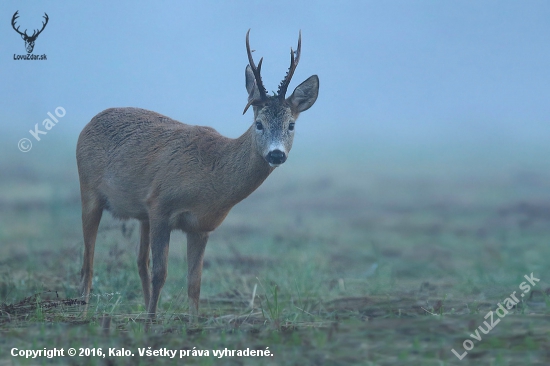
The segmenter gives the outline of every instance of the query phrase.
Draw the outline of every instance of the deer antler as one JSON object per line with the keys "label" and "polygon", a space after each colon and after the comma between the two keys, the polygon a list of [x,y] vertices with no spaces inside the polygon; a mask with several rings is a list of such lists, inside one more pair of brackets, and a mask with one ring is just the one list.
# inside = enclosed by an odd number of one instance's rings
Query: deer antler
{"label": "deer antler", "polygon": [[260,99],[254,99],[249,97],[249,101],[244,110],[243,113],[244,114],[250,106],[250,105],[257,104],[264,102],[267,98],[267,92],[263,84],[260,73],[263,60],[263,56],[260,60],[257,67],[256,66],[253,60],[252,53],[249,43],[249,37],[250,29],[249,29],[246,36],[246,43],[247,53],[249,61],[249,64],[254,75],[256,81],[256,85],[260,94]]}
{"label": "deer antler", "polygon": [[298,45],[295,53],[291,46],[291,60],[289,69],[285,77],[281,82],[279,86],[277,94],[280,99],[283,100],[285,99],[285,95],[291,79],[297,66],[299,62],[301,51],[301,29],[299,33]]}
{"label": "deer antler", "polygon": [[48,22],[49,18],[46,12],[44,17],[43,15],[43,18],[45,18],[45,22],[43,22],[43,26],[41,30],[37,32],[37,30],[34,31],[32,36],[28,37],[31,38],[37,38],[39,34],[43,31],[46,26]]}
{"label": "deer antler", "polygon": [[33,34],[30,37],[27,33],[27,28],[23,33],[19,31],[19,27],[18,25],[16,29],[16,20],[19,18],[18,11],[16,11],[13,16],[12,19],[12,25],[13,29],[27,40],[31,41],[37,38],[39,34],[43,31],[47,24],[49,20],[47,13],[42,17],[45,18],[45,22],[43,22],[43,26],[41,30],[34,30]]}
{"label": "deer antler", "polygon": [[14,30],[22,36],[25,36],[29,37],[26,35],[26,31],[25,29],[25,33],[20,32],[19,29],[19,25],[16,29],[16,19],[19,18],[18,13],[18,11],[16,11],[13,16],[12,19],[11,23]]}

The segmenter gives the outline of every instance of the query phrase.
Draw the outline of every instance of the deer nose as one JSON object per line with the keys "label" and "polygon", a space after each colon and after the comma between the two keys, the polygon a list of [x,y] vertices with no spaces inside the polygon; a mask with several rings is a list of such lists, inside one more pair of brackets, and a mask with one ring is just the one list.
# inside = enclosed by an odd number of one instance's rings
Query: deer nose
{"label": "deer nose", "polygon": [[287,157],[285,153],[283,151],[279,150],[273,150],[268,153],[267,158],[268,163],[275,165],[279,165],[285,162]]}

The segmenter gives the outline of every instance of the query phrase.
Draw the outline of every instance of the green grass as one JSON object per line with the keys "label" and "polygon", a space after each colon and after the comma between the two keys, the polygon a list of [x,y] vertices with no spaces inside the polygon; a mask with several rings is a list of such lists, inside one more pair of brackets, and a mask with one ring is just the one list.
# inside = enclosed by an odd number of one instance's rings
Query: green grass
{"label": "green grass", "polygon": [[[209,357],[190,356],[178,362],[201,365],[394,365],[517,365],[549,364],[550,320],[550,266],[550,175],[544,163],[480,166],[457,164],[451,168],[436,159],[424,159],[357,166],[357,161],[315,164],[312,157],[297,158],[275,172],[261,188],[232,211],[224,223],[213,233],[207,247],[202,282],[200,319],[197,325],[189,325],[186,288],[185,235],[174,232],[171,239],[168,279],[161,295],[157,325],[145,333],[144,307],[136,262],[139,229],[134,221],[122,223],[104,214],[96,247],[93,292],[87,317],[80,313],[77,288],[83,251],[77,174],[70,153],[63,162],[49,163],[55,173],[50,173],[37,155],[14,165],[3,159],[0,189],[0,364],[82,364],[99,365],[172,364],[175,358],[138,356],[138,349],[209,350]],[[485,321],[484,316],[518,288],[530,272],[541,280],[493,330],[481,339],[461,362],[450,351],[463,352],[462,343]],[[53,360],[14,358],[9,353],[13,347],[24,349],[100,347],[105,354],[110,347],[130,349],[134,357],[67,357]],[[213,357],[212,350],[268,349],[275,357]],[[110,319],[109,330],[103,329],[104,319]]]}

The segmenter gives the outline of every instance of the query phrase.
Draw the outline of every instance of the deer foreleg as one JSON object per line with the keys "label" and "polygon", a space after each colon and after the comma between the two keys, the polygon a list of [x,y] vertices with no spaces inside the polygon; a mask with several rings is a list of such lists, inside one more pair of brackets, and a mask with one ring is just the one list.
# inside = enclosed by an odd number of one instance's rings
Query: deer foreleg
{"label": "deer foreleg", "polygon": [[203,261],[205,249],[208,239],[208,233],[202,232],[198,233],[187,233],[187,250],[188,272],[188,289],[189,305],[191,316],[191,321],[197,320],[199,307],[200,290]]}

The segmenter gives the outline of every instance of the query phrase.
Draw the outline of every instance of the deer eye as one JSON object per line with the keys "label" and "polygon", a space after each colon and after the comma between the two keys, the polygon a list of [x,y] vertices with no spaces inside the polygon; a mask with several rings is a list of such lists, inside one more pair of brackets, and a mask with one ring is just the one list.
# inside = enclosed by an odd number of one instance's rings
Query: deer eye
{"label": "deer eye", "polygon": [[261,122],[257,121],[256,124],[256,129],[259,130],[263,130],[263,126]]}
{"label": "deer eye", "polygon": [[288,129],[291,131],[293,131],[295,126],[295,123],[293,122],[292,121],[289,125]]}

